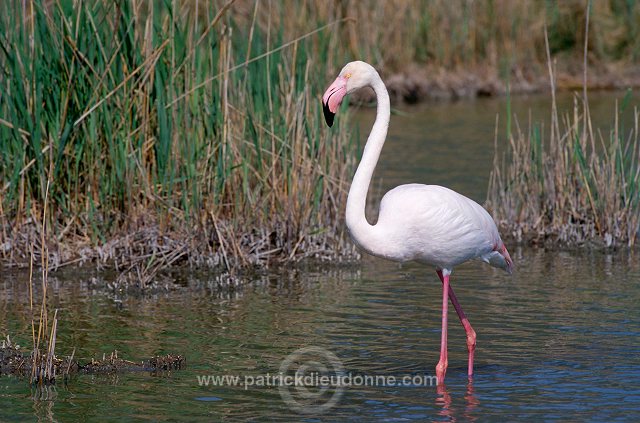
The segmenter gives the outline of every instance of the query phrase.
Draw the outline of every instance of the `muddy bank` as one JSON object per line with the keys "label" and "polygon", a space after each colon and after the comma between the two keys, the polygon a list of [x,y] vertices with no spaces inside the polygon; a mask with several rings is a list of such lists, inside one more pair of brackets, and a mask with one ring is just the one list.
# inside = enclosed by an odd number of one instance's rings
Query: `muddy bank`
{"label": "muddy bank", "polygon": [[[181,355],[171,355],[155,356],[139,362],[135,362],[118,357],[117,350],[108,356],[104,356],[101,360],[92,359],[88,362],[83,363],[73,358],[73,355],[66,357],[47,357],[51,364],[51,369],[46,378],[41,378],[43,383],[54,383],[75,374],[91,374],[96,375],[101,374],[105,375],[132,372],[148,372],[152,373],[163,372],[181,369],[185,364],[185,357]],[[23,350],[20,346],[13,344],[8,337],[0,345],[0,375],[10,375],[38,380],[39,363],[35,365],[36,370],[34,374],[34,362],[32,352]]]}
{"label": "muddy bank", "polygon": [[109,290],[135,292],[164,291],[176,288],[172,277],[167,275],[167,270],[185,267],[207,269],[220,275],[216,284],[227,288],[239,285],[246,275],[252,276],[256,272],[275,266],[305,262],[350,262],[360,257],[356,247],[341,233],[319,232],[310,236],[292,235],[286,230],[279,231],[248,227],[246,233],[239,236],[231,224],[217,222],[215,231],[210,231],[205,228],[164,228],[152,222],[114,236],[103,243],[94,246],[89,239],[74,237],[50,237],[45,240],[46,245],[42,249],[38,225],[31,223],[15,229],[4,243],[0,241],[0,269],[28,269],[33,260],[34,269],[39,269],[44,261],[51,273],[67,268],[92,267],[99,271],[106,271],[102,275],[91,279],[92,286],[105,287]]}
{"label": "muddy bank", "polygon": [[[508,78],[493,67],[480,66],[461,69],[447,69],[439,67],[412,64],[401,72],[387,74],[383,73],[383,78],[388,89],[392,102],[412,104],[424,101],[446,101],[484,97],[502,96],[508,94],[526,94],[543,92],[551,90],[548,69],[538,64],[527,67],[513,67]],[[640,87],[640,65],[589,64],[587,80],[587,89],[598,90],[615,90]],[[583,86],[583,65],[580,60],[555,61],[556,89],[561,90],[581,90]],[[372,91],[362,90],[352,97],[353,102],[373,102],[375,98]]]}

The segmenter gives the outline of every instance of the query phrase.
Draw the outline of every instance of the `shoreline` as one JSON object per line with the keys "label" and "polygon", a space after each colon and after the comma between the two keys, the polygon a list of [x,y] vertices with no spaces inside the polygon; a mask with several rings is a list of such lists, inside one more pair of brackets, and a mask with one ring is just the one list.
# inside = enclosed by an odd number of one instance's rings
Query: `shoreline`
{"label": "shoreline", "polygon": [[[550,92],[551,86],[547,69],[542,69],[540,63],[527,68],[521,66],[513,66],[508,84],[495,67],[479,66],[469,69],[456,69],[452,70],[426,65],[410,64],[405,71],[388,73],[383,72],[383,79],[387,87],[392,103],[416,104],[422,102],[456,101],[481,97],[494,97]],[[619,90],[640,87],[640,65],[590,64],[587,70],[587,90]],[[569,60],[554,70],[556,90],[560,91],[583,90],[583,64]],[[364,102],[369,103],[375,100],[373,93],[368,91],[362,91],[352,96],[352,103]]]}
{"label": "shoreline", "polygon": [[[227,289],[240,286],[248,275],[255,275],[265,270],[283,269],[312,266],[324,263],[341,266],[360,262],[367,255],[362,253],[350,242],[346,233],[342,235],[341,250],[331,251],[326,249],[310,250],[301,249],[298,255],[292,258],[282,257],[276,254],[266,258],[260,251],[255,253],[252,262],[244,264],[239,257],[225,257],[223,249],[198,248],[199,241],[203,241],[202,234],[189,234],[183,231],[162,231],[158,226],[140,229],[127,235],[114,237],[103,244],[91,246],[84,242],[77,244],[61,241],[49,246],[47,259],[47,272],[55,273],[60,270],[89,268],[99,272],[105,272],[101,278],[91,277],[93,287],[117,291],[138,293],[143,292],[171,291],[172,282],[171,271],[185,266],[213,272],[219,276],[218,286]],[[637,250],[637,245],[608,244],[599,238],[562,241],[563,237],[554,231],[542,233],[531,228],[509,226],[503,221],[496,220],[505,241],[513,247],[521,247],[581,251],[586,250],[608,252],[606,251]],[[28,272],[30,262],[28,250],[14,249],[12,256],[0,255],[0,269],[11,272]],[[34,249],[33,262],[38,273],[41,269],[42,258],[40,250]]]}
{"label": "shoreline", "polygon": [[[360,257],[354,245],[347,243],[345,233],[330,233],[326,239],[319,235],[302,237],[295,250],[290,251],[283,248],[287,240],[281,236],[273,239],[274,229],[263,234],[265,228],[253,228],[242,235],[240,240],[229,241],[236,233],[231,223],[221,221],[216,223],[220,236],[213,242],[207,234],[207,229],[178,226],[164,229],[160,224],[152,223],[113,235],[103,243],[94,246],[88,239],[58,239],[54,236],[47,240],[44,250],[39,247],[39,225],[24,225],[13,233],[13,237],[0,244],[0,269],[22,271],[29,269],[32,260],[37,270],[46,262],[47,270],[51,272],[66,268],[94,267],[98,271],[106,270],[115,272],[115,278],[106,285],[118,290],[146,290],[166,287],[166,278],[157,279],[164,271],[185,266],[212,270],[221,275],[227,274],[229,279],[224,284],[237,285],[236,274],[309,261],[328,262],[350,262]],[[228,250],[231,243],[235,244],[234,249]]]}

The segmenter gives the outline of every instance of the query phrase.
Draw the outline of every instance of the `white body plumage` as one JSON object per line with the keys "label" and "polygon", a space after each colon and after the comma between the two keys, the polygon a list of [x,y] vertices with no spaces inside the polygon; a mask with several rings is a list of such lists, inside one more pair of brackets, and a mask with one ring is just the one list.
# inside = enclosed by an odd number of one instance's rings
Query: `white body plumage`
{"label": "white body plumage", "polygon": [[434,266],[440,269],[451,269],[455,266],[471,259],[480,259],[494,266],[506,269],[508,265],[499,248],[503,245],[494,221],[484,208],[472,200],[445,187],[434,185],[409,184],[396,187],[387,193],[381,201],[378,220],[367,233],[357,232],[358,222],[347,221],[347,226],[354,229],[352,235],[355,242],[368,253],[387,259],[403,262],[413,260]]}

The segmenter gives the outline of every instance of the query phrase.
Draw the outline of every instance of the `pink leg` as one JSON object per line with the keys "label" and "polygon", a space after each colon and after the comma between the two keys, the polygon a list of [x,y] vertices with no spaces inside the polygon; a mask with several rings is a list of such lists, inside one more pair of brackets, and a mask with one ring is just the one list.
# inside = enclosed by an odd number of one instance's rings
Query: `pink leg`
{"label": "pink leg", "polygon": [[449,279],[449,274],[443,276],[442,283],[443,281],[442,320],[442,327],[441,346],[440,359],[436,367],[437,384],[439,385],[443,384],[448,364],[447,353],[447,331],[448,313]]}
{"label": "pink leg", "polygon": [[[473,366],[476,344],[476,335],[458,301],[452,287],[449,284],[449,297],[458,315],[467,335],[468,359],[468,376],[471,380],[473,376]],[[437,274],[444,285],[444,277],[441,270],[437,270]]]}

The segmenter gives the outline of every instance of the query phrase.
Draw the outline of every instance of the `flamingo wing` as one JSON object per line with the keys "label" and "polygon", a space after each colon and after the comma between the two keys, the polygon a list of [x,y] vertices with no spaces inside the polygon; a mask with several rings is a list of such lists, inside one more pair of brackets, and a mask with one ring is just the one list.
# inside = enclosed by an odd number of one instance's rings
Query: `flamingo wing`
{"label": "flamingo wing", "polygon": [[401,261],[414,260],[449,269],[456,265],[471,259],[480,259],[496,267],[506,268],[506,260],[500,261],[501,254],[500,249],[504,246],[494,221],[486,210],[474,201],[450,189],[435,185],[407,184],[395,188],[387,193],[381,201],[378,221],[376,227],[388,241],[385,248],[388,253],[385,257]]}

